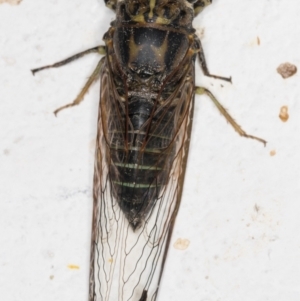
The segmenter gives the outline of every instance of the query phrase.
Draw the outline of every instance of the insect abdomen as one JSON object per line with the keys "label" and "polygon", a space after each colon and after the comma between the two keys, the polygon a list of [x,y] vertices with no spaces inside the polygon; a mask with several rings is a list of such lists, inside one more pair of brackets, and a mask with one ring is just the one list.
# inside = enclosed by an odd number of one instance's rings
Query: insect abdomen
{"label": "insect abdomen", "polygon": [[[152,204],[159,196],[161,190],[166,183],[168,178],[169,163],[171,151],[166,150],[170,142],[168,135],[168,126],[164,124],[164,120],[152,120],[151,126],[161,128],[159,136],[147,134],[147,124],[154,105],[152,101],[148,99],[134,97],[129,100],[128,109],[129,122],[132,126],[127,136],[131,138],[127,147],[121,146],[115,149],[111,149],[111,158],[113,162],[111,169],[110,176],[114,192],[121,208],[129,220],[133,227],[137,227],[151,208]],[[171,110],[166,116],[168,121],[172,115]]]}

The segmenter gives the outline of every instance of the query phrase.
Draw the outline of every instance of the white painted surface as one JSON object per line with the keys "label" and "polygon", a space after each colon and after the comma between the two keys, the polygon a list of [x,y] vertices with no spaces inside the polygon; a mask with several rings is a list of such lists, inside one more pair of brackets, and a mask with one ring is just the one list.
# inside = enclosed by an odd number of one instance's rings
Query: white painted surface
{"label": "white painted surface", "polygon": [[[234,77],[232,85],[204,77],[198,71],[197,82],[211,90],[248,133],[264,138],[269,142],[265,148],[257,142],[239,137],[206,97],[196,97],[194,124],[185,191],[171,245],[179,238],[188,239],[191,245],[181,252],[171,246],[158,301],[267,301],[300,301],[300,237],[299,156],[300,152],[299,133],[300,124],[299,87],[299,73],[284,81],[275,71],[279,64],[287,61],[299,66],[300,61],[299,26],[300,4],[299,0],[275,0],[271,1],[251,0],[216,0],[195,21],[195,27],[204,29],[203,45],[211,73]],[[1,114],[0,123],[0,297],[6,301],[34,301],[87,300],[92,193],[93,159],[99,89],[96,84],[80,106],[63,112],[56,118],[52,113],[54,109],[73,100],[99,59],[95,54],[62,68],[45,71],[32,77],[29,69],[60,60],[79,51],[99,44],[114,15],[100,0],[45,1],[23,0],[19,6],[0,5],[0,110]],[[277,117],[283,104],[289,107],[290,118],[285,124]],[[67,265],[77,265],[80,269],[70,269]],[[271,150],[276,150],[276,156],[270,156]]]}

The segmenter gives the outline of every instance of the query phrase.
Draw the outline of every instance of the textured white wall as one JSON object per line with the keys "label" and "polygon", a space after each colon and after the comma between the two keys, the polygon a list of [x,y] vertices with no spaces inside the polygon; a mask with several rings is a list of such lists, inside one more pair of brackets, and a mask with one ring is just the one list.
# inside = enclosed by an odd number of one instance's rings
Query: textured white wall
{"label": "textured white wall", "polygon": [[[300,28],[298,18],[300,14],[300,0],[216,0],[195,21],[195,27],[204,30],[202,41],[211,73],[233,77],[233,85],[201,76],[201,71],[197,72],[197,82],[211,90],[247,133],[262,137],[268,141],[267,148],[252,140],[239,137],[226,122],[207,97],[196,97],[193,132],[184,194],[160,291],[158,301],[267,301],[300,301],[300,237],[299,156],[300,152],[299,133],[300,124],[299,87],[299,74],[284,80],[275,72],[279,64],[288,61],[300,67]],[[57,108],[73,100],[99,59],[95,54],[62,68],[49,70],[32,76],[29,69],[60,60],[68,56],[99,44],[114,15],[100,0],[45,1],[23,0],[18,6],[11,6],[5,3],[0,5],[0,207],[0,297],[6,301],[34,301],[87,300],[94,146],[99,92],[99,86],[95,85],[80,106],[60,113],[56,119],[52,112]],[[189,239],[190,245],[184,252],[173,248],[173,242],[179,238]],[[282,105],[288,105],[290,117],[285,124],[278,117]],[[80,268],[71,270],[70,264]],[[275,149],[276,156],[269,155]]]}

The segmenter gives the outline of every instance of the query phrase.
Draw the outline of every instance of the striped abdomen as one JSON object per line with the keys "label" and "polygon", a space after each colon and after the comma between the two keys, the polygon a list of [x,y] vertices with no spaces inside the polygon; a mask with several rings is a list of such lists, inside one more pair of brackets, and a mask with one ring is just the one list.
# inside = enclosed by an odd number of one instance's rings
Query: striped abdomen
{"label": "striped abdomen", "polygon": [[[110,171],[110,178],[114,193],[122,210],[134,228],[138,227],[141,221],[151,209],[152,205],[158,198],[163,187],[167,182],[172,159],[173,150],[168,148],[170,142],[172,121],[172,108],[166,113],[164,110],[164,117],[159,114],[151,119],[151,127],[149,130],[149,122],[151,113],[154,105],[151,99],[132,97],[128,103],[128,113],[129,121],[128,140],[127,145],[123,145],[116,140],[110,151],[112,163]],[[112,133],[113,136],[118,137],[123,140],[119,133]],[[121,117],[125,121],[125,114]]]}

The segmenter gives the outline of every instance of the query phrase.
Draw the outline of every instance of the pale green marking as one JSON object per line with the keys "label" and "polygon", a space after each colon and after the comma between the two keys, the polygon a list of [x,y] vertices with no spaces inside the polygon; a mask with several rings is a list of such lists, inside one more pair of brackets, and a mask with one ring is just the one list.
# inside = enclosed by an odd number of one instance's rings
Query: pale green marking
{"label": "pale green marking", "polygon": [[[135,147],[128,148],[128,150],[124,149],[126,148],[118,147],[112,147],[111,145],[110,149],[120,150],[127,151],[131,150],[140,152],[141,150],[141,148]],[[158,154],[162,153],[162,151],[157,149],[146,149],[142,152],[147,153],[158,153]]]}
{"label": "pale green marking", "polygon": [[152,185],[147,184],[143,184],[131,183],[123,182],[113,181],[113,183],[121,186],[135,188],[154,188],[162,186],[160,185],[156,185],[152,184]]}
{"label": "pale green marking", "polygon": [[152,166],[141,165],[135,164],[119,163],[115,163],[116,166],[124,167],[133,169],[150,170],[161,170],[163,169],[158,167]]}
{"label": "pale green marking", "polygon": [[153,10],[156,4],[156,0],[150,0],[150,4],[149,5],[150,7],[149,18],[153,18]]}
{"label": "pale green marking", "polygon": [[98,49],[99,54],[102,55],[106,55],[106,47],[104,46],[99,46]]}
{"label": "pale green marking", "polygon": [[[167,140],[171,140],[173,139],[166,136],[152,134],[150,133],[151,134],[147,134],[152,137],[159,138]],[[128,131],[128,134],[144,135],[146,135],[146,133],[145,132],[133,131]],[[112,130],[113,131],[109,131],[109,133],[116,133],[121,134],[119,133],[123,134],[123,132],[122,131],[118,131]]]}

